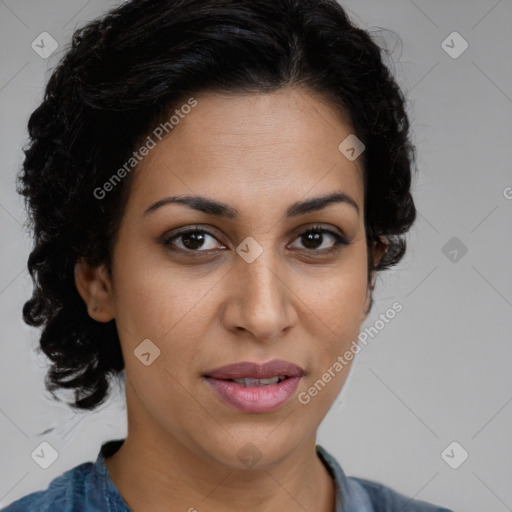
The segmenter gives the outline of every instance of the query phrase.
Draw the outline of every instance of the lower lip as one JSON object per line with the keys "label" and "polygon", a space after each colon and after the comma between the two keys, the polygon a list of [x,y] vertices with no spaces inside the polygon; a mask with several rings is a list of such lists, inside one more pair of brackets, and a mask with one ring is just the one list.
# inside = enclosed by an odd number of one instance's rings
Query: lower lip
{"label": "lower lip", "polygon": [[290,399],[297,387],[302,377],[290,377],[276,384],[260,386],[247,386],[230,381],[212,378],[205,378],[208,383],[218,395],[221,398],[230,405],[241,411],[258,413],[269,412],[277,409]]}

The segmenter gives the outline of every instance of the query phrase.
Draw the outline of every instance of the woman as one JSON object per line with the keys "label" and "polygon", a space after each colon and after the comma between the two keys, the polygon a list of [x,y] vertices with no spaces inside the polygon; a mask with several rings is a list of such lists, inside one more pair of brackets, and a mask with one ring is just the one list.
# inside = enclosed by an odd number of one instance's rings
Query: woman
{"label": "woman", "polygon": [[15,501],[5,511],[232,511],[447,511],[443,508],[408,498],[378,483],[346,476],[337,461],[315,442],[317,429],[347,379],[352,358],[339,359],[352,350],[362,322],[370,310],[376,273],[398,263],[406,251],[404,236],[416,217],[410,187],[414,154],[403,97],[367,33],[353,26],[340,6],[332,0],[141,0],[127,2],[74,34],[73,44],[49,80],[44,100],[28,122],[31,137],[18,190],[25,196],[34,228],[35,246],[27,262],[36,288],[23,310],[26,323],[43,327],[40,346],[53,363],[47,378],[48,390],[74,389],[76,409],[93,410],[108,397],[110,377],[125,378],[128,419],[128,437],[103,444],[95,463],[82,463],[53,481],[48,488]]}

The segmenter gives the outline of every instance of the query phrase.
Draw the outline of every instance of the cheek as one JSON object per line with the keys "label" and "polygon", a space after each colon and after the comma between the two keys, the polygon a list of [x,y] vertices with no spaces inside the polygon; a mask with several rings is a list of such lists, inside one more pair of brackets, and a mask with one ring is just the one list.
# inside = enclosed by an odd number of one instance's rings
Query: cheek
{"label": "cheek", "polygon": [[145,248],[143,244],[126,244],[126,249],[120,253],[116,262],[116,321],[119,321],[134,340],[148,338],[162,341],[175,332],[197,324],[190,319],[194,312],[207,297],[208,292],[219,279],[220,275],[198,271],[192,268],[184,269],[172,264],[163,254],[160,248]]}
{"label": "cheek", "polygon": [[[145,403],[158,403],[163,400],[170,405],[179,406],[180,400],[184,400],[183,390],[178,383],[191,376],[186,373],[196,366],[202,340],[208,337],[215,314],[215,292],[222,284],[222,277],[226,272],[212,272],[178,269],[161,259],[148,261],[144,264],[136,258],[125,258],[117,268],[116,305],[116,318],[127,374],[129,373],[139,395]],[[151,340],[160,352],[157,359],[149,366],[144,366],[136,356],[137,347],[146,339]]]}
{"label": "cheek", "polygon": [[[367,274],[366,251],[364,246],[359,246],[352,251],[337,269],[321,279],[305,279],[302,297],[307,297],[305,313],[314,344],[314,368],[308,385],[312,385],[324,376],[328,383],[319,385],[319,390],[312,389],[312,393],[318,392],[321,397],[316,401],[316,407],[326,412],[340,391],[352,365],[354,355],[357,351],[357,342],[361,324],[364,319],[364,310],[367,294]],[[343,357],[350,351],[347,358]]]}
{"label": "cheek", "polygon": [[315,326],[316,330],[311,332],[314,345],[310,349],[311,359],[314,363],[309,377],[303,387],[299,402],[310,408],[311,414],[320,421],[327,413],[339,394],[349,374],[355,355],[358,351],[357,344],[358,336],[363,318],[363,309],[366,296],[366,273],[362,272],[360,276],[352,274],[349,278],[340,277],[331,281],[331,286],[310,303],[311,308],[318,317]]}
{"label": "cheek", "polygon": [[[321,321],[316,323],[317,331],[312,335],[315,341],[318,365],[315,370],[318,377],[334,365],[338,357],[344,355],[346,351],[355,346],[363,317],[363,310],[367,289],[358,282],[338,280],[333,282],[331,288],[323,293],[315,304],[311,304],[311,308]],[[342,371],[336,371],[337,377],[329,387],[338,387],[338,391],[331,390],[334,394],[331,398],[335,397],[348,373],[351,363],[350,361]]]}
{"label": "cheek", "polygon": [[367,274],[366,251],[359,243],[359,247],[353,247],[347,257],[342,259],[339,265],[319,275],[314,276],[306,274],[300,286],[302,296],[314,315],[320,319],[326,330],[330,334],[328,338],[333,344],[339,344],[340,341],[357,334],[364,317],[364,310],[367,294]]}

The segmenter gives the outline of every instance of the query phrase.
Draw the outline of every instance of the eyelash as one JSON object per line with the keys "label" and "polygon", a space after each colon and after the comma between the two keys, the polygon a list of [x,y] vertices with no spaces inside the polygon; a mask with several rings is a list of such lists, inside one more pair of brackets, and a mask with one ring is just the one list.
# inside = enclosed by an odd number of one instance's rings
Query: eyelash
{"label": "eyelash", "polygon": [[[304,251],[326,255],[328,255],[338,251],[341,247],[339,246],[346,246],[351,243],[348,239],[336,232],[321,226],[314,225],[298,233],[295,239],[298,239],[307,234],[312,233],[330,234],[334,239],[334,243],[330,248],[321,250],[315,249],[301,249]],[[172,247],[172,242],[177,239],[186,235],[199,233],[208,235],[218,241],[214,235],[205,229],[192,228],[183,231],[166,238],[162,242],[164,246],[172,251],[177,252],[186,253],[194,257],[200,257],[202,252],[209,254],[210,250],[196,250],[176,248]]]}

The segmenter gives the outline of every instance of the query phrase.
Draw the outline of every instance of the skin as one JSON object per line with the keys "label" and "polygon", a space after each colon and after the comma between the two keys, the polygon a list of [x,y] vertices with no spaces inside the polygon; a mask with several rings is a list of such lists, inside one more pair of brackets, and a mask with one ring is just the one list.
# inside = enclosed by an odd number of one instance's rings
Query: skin
{"label": "skin", "polygon": [[[340,112],[322,98],[304,90],[286,89],[270,94],[203,94],[196,97],[198,105],[145,157],[136,170],[114,250],[111,282],[104,266],[92,267],[82,260],[75,267],[75,283],[93,318],[101,323],[116,318],[125,363],[128,435],[120,450],[106,461],[112,479],[133,511],[255,511],[291,511],[330,512],[334,511],[334,482],[315,452],[317,429],[342,388],[351,366],[347,366],[305,406],[296,396],[312,386],[356,340],[370,300],[364,220],[364,190],[360,160],[348,161],[337,147],[354,130]],[[228,406],[205,384],[202,373],[238,361],[266,362],[276,357],[301,365],[306,373],[293,397],[283,407],[268,413],[245,413]],[[201,212],[180,204],[169,204],[144,216],[144,210],[163,197],[182,194],[204,196],[237,208],[239,216],[229,219]],[[360,211],[346,203],[332,203],[322,209],[286,219],[285,209],[293,202],[342,191],[355,201]],[[182,228],[196,226],[211,233],[194,249],[202,254],[194,258],[184,236],[167,246],[162,242]],[[317,244],[298,234],[316,224],[344,235],[351,241],[330,254],[326,252],[336,240],[326,232]],[[161,350],[160,356],[145,367],[133,352],[144,339],[149,339]],[[249,264],[235,250],[250,235],[264,251]],[[262,456],[256,465],[249,468],[236,454],[251,442]]]}

